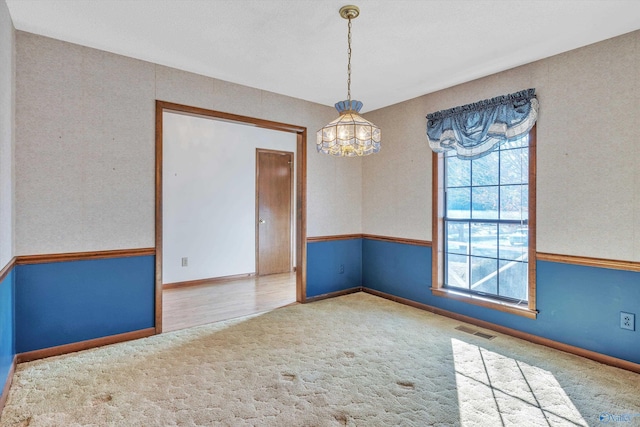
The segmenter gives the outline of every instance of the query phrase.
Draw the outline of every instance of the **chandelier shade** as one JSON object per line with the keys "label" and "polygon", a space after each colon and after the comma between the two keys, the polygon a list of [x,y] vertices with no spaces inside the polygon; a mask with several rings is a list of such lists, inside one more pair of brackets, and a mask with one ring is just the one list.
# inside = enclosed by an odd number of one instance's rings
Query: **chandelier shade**
{"label": "chandelier shade", "polygon": [[357,6],[349,5],[341,8],[339,12],[341,17],[348,20],[348,69],[347,91],[348,99],[334,104],[340,116],[317,131],[317,151],[323,153],[343,157],[352,157],[369,155],[380,151],[381,131],[377,126],[360,116],[359,112],[363,105],[361,101],[351,100],[351,20],[356,18],[360,12]]}
{"label": "chandelier shade", "polygon": [[339,117],[332,121],[317,132],[317,148],[319,152],[336,156],[347,157],[363,156],[376,153],[380,150],[380,137],[381,133],[378,127],[358,114],[363,105],[360,101],[352,100],[340,101],[334,106],[339,113]]}

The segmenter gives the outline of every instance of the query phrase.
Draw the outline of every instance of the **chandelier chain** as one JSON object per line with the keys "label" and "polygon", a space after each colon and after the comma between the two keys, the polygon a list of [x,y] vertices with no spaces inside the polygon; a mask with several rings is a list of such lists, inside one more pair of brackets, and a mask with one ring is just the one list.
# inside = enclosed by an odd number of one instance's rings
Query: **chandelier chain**
{"label": "chandelier chain", "polygon": [[348,98],[347,96],[349,103],[351,100],[351,57],[352,53],[351,44],[351,33],[352,21],[350,17],[348,20],[348,83]]}

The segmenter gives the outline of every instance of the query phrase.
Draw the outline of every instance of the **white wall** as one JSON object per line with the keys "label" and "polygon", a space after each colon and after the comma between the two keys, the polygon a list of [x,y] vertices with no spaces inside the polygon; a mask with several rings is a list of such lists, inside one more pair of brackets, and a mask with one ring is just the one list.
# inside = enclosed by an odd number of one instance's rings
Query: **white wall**
{"label": "white wall", "polygon": [[14,182],[13,164],[14,136],[15,92],[15,32],[6,3],[2,0],[0,4],[0,270],[9,263],[13,256],[14,244],[14,218],[13,214]]}
{"label": "white wall", "polygon": [[[296,134],[204,118],[165,112],[163,120],[163,283],[169,283],[250,273],[255,273],[255,194],[256,147],[296,153]],[[181,257],[188,257],[188,267],[181,267]]]}
{"label": "white wall", "polygon": [[361,202],[362,198],[361,159],[338,159],[317,153],[315,149],[315,131],[337,116],[333,108],[109,53],[23,32],[16,31],[17,90],[16,94],[15,211],[16,255],[24,255],[154,247],[155,143],[154,100],[161,100],[302,126],[308,128],[307,163],[307,236],[361,233]]}
{"label": "white wall", "polygon": [[421,97],[368,113],[367,117],[383,130],[383,148],[378,155],[366,158],[363,165],[363,228],[365,233],[431,240],[431,153],[426,138],[426,114],[529,88],[536,88],[541,111],[537,124],[537,250],[542,252],[634,261],[640,261],[640,130],[637,124],[640,110],[640,30],[631,33]]}

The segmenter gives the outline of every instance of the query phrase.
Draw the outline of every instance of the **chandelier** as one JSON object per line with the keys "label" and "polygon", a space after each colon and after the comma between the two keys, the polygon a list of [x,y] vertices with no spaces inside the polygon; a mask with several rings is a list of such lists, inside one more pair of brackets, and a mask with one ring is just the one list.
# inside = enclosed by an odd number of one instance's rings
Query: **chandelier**
{"label": "chandelier", "polygon": [[359,16],[359,7],[348,5],[341,8],[339,12],[341,17],[348,20],[348,59],[347,100],[336,103],[335,107],[339,114],[339,117],[317,131],[317,150],[326,154],[345,157],[363,156],[376,153],[380,150],[381,131],[377,126],[360,116],[359,112],[363,105],[361,101],[351,100],[351,34],[352,20]]}

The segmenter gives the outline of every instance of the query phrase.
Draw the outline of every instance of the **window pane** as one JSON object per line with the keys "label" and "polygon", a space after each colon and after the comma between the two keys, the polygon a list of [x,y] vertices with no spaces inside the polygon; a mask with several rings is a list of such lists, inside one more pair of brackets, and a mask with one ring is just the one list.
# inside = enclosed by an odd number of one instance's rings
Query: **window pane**
{"label": "window pane", "polygon": [[519,224],[499,224],[499,258],[509,260],[528,261],[528,227],[525,225],[523,226]]}
{"label": "window pane", "polygon": [[484,258],[471,257],[471,265],[472,269],[471,276],[471,289],[478,292],[497,294],[498,288],[497,260]]}
{"label": "window pane", "polygon": [[502,144],[501,143],[500,149],[503,150],[513,148],[528,147],[528,143],[529,139],[527,134],[526,136],[515,141],[506,142]]}
{"label": "window pane", "polygon": [[447,190],[446,197],[446,216],[450,218],[470,218],[470,187],[465,188],[456,188]]}
{"label": "window pane", "polygon": [[507,220],[528,220],[528,185],[509,185],[500,187],[500,219]]}
{"label": "window pane", "polygon": [[506,261],[500,260],[500,271],[499,275],[500,279],[500,291],[498,295],[525,301],[528,299],[528,272],[528,263],[524,262],[510,261]]}
{"label": "window pane", "polygon": [[499,187],[495,186],[496,187],[472,187],[472,197],[473,201],[472,210],[472,218],[477,219],[498,219],[498,201]]}
{"label": "window pane", "polygon": [[449,187],[470,186],[470,173],[471,161],[467,160],[461,160],[456,157],[448,157],[446,160],[446,186]]}
{"label": "window pane", "polygon": [[471,223],[471,253],[472,255],[497,258],[498,254],[497,243],[497,224],[475,223]]}
{"label": "window pane", "polygon": [[520,149],[504,150],[500,152],[500,185],[513,184],[528,183],[528,170],[529,166],[528,161],[528,148]]}
{"label": "window pane", "polygon": [[503,144],[495,151],[471,161],[458,159],[454,150],[444,153],[443,163],[445,216],[444,221],[444,286],[484,295],[526,301],[528,297],[528,254],[529,250],[528,215],[529,170],[530,166],[529,151],[529,136]]}
{"label": "window pane", "polygon": [[499,184],[499,151],[493,151],[492,153],[479,158],[472,160],[472,185],[476,186],[481,185],[495,185]]}
{"label": "window pane", "polygon": [[447,255],[447,262],[445,282],[447,286],[469,289],[468,275],[469,267],[469,257],[461,255]]}
{"label": "window pane", "polygon": [[445,242],[445,251],[449,253],[463,254],[467,256],[469,248],[469,223],[455,222],[447,222],[447,236]]}

